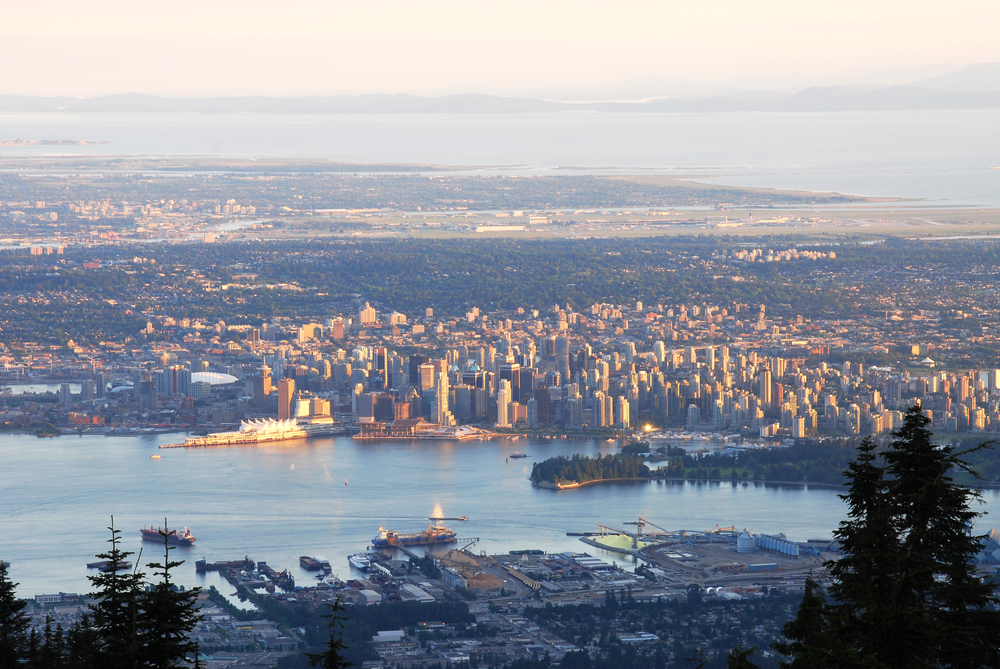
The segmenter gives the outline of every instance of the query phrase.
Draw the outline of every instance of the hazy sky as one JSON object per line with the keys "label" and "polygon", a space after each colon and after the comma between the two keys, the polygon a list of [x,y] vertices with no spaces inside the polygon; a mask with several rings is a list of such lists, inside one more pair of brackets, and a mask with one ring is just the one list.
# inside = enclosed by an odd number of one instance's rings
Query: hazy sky
{"label": "hazy sky", "polygon": [[461,0],[171,0],[162,3],[131,0],[6,0],[0,7],[0,92],[42,95],[91,95],[133,91],[167,94],[309,94],[475,90],[508,93],[580,88],[633,81],[708,81],[718,85],[772,86],[881,80],[887,83],[910,81],[973,63],[1000,61],[1000,1],[840,0],[617,0]]}

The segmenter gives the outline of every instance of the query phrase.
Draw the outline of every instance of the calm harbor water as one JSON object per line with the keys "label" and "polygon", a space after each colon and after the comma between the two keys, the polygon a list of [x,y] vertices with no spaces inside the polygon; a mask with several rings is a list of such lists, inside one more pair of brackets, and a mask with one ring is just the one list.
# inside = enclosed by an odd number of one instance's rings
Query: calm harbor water
{"label": "calm harbor water", "polygon": [[354,163],[404,163],[480,166],[483,173],[538,174],[606,173],[650,173],[671,174],[735,185],[916,198],[925,206],[1000,206],[1000,170],[990,168],[1000,166],[1000,109],[865,112],[629,113],[573,112],[526,114],[290,114],[0,113],[0,138],[102,140],[110,143],[84,146],[43,146],[3,147],[2,155],[42,156],[67,155],[208,156],[314,158]]}
{"label": "calm harbor water", "polygon": [[[131,437],[68,436],[46,439],[25,435],[1,435],[0,448],[0,558],[12,563],[11,572],[23,597],[49,592],[87,592],[85,563],[104,548],[110,515],[123,533],[125,549],[140,550],[139,528],[168,519],[172,526],[190,526],[199,540],[195,547],[175,551],[188,562],[180,569],[179,579],[187,585],[221,584],[217,575],[196,576],[194,559],[229,560],[249,555],[279,568],[290,568],[301,585],[313,581],[298,565],[299,555],[326,555],[342,579],[353,573],[345,557],[366,548],[380,525],[401,532],[425,529],[429,515],[468,516],[468,522],[447,522],[460,536],[481,539],[475,548],[494,553],[523,548],[600,553],[565,532],[593,530],[595,522],[618,526],[641,515],[666,528],[700,530],[732,525],[756,532],[785,533],[793,540],[829,537],[845,512],[835,490],[817,487],[676,483],[628,483],[597,485],[562,492],[533,488],[527,479],[532,462],[560,454],[611,452],[615,446],[604,441],[528,440],[481,442],[359,442],[342,436],[265,445],[204,449],[157,449],[158,444],[176,442],[178,434]],[[987,510],[1000,504],[999,491],[986,491]],[[142,562],[155,558],[156,547],[147,543]],[[624,564],[626,557],[606,552],[602,558]],[[515,450],[531,455],[525,460],[506,460]]]}
{"label": "calm harbor water", "polygon": [[[179,576],[187,585],[206,584],[194,571],[194,559],[227,560],[250,556],[281,568],[291,568],[300,584],[312,578],[298,567],[298,555],[324,554],[342,578],[352,574],[345,556],[365,549],[380,525],[401,532],[424,529],[429,515],[468,516],[468,522],[447,522],[462,537],[481,539],[476,548],[493,553],[526,548],[596,552],[565,532],[593,530],[595,522],[616,526],[642,515],[669,529],[712,529],[718,524],[771,533],[784,532],[796,540],[828,536],[842,518],[843,507],[834,490],[791,486],[671,483],[629,483],[598,485],[562,492],[533,488],[527,478],[533,461],[561,454],[610,452],[615,445],[602,441],[527,440],[482,442],[360,442],[347,438],[326,438],[266,445],[205,449],[157,449],[158,444],[176,442],[178,434],[131,437],[68,436],[46,439],[25,435],[1,435],[0,448],[0,557],[12,563],[11,573],[23,596],[62,591],[87,592],[85,563],[104,548],[110,515],[123,533],[125,549],[140,549],[139,528],[169,519],[171,526],[190,526],[198,539],[196,547],[176,551],[187,561]],[[531,455],[525,460],[506,460],[515,450]],[[156,547],[147,544],[142,562],[155,556]],[[623,557],[609,553],[602,557],[622,563]]]}

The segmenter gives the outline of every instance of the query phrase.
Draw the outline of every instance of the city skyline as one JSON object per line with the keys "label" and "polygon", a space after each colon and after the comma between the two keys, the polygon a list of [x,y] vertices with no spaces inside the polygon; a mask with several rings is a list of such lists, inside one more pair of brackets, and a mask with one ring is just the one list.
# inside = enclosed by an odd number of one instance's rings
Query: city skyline
{"label": "city skyline", "polygon": [[0,667],[90,669],[181,667],[304,669],[310,664],[365,669],[764,669],[844,663],[883,667],[1000,667],[1000,402],[1000,3],[983,0],[837,3],[627,0],[468,1],[181,0],[171,3],[37,1],[3,5],[0,14],[0,329]]}

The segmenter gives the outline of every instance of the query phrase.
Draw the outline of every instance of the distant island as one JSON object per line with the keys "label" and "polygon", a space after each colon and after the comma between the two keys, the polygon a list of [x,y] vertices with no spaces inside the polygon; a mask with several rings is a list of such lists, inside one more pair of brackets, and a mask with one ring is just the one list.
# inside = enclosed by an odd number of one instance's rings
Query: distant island
{"label": "distant island", "polygon": [[652,472],[639,456],[622,453],[607,456],[599,455],[595,458],[576,454],[570,458],[559,456],[534,464],[530,478],[536,486],[563,489],[579,487],[585,484],[603,481],[640,479],[650,478]]}
{"label": "distant island", "polygon": [[63,96],[49,97],[0,94],[0,112],[91,113],[191,113],[338,114],[486,114],[574,112],[658,113],[806,112],[973,109],[1000,109],[1000,90],[996,89],[995,73],[979,79],[980,90],[949,90],[957,86],[946,81],[932,80],[907,85],[861,86],[813,86],[791,91],[754,91],[751,95],[726,92],[683,98],[664,92],[641,101],[605,100],[563,101],[539,98],[466,93],[433,97],[405,94],[375,94],[279,97],[261,96],[195,97],[176,98],[134,93],[79,98]]}
{"label": "distant island", "polygon": [[33,146],[52,146],[73,145],[84,146],[88,145],[107,144],[111,142],[103,140],[71,140],[67,139],[45,140],[33,140],[15,139],[13,140],[0,140],[0,147]]}

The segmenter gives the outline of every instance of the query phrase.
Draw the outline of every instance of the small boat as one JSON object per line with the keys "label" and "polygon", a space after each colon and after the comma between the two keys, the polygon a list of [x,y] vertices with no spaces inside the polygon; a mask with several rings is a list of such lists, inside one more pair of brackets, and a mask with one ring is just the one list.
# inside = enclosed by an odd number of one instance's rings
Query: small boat
{"label": "small boat", "polygon": [[151,454],[150,459],[161,459],[161,456],[157,454],[156,455],[152,455]]}
{"label": "small boat", "polygon": [[518,459],[523,459],[529,457],[529,455],[527,454],[522,454],[517,452],[516,452],[508,457]]}

